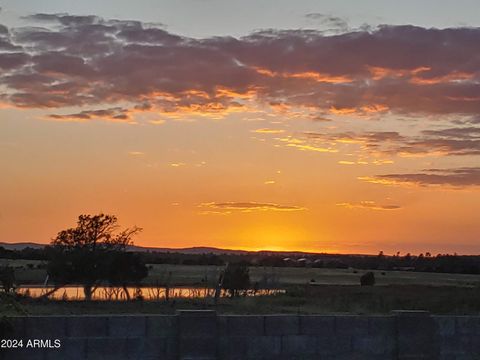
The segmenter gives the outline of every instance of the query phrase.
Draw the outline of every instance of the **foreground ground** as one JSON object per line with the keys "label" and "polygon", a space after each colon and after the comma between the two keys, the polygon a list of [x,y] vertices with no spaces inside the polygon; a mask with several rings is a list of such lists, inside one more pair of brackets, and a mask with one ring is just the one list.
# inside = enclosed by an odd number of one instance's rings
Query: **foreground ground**
{"label": "foreground ground", "polygon": [[480,314],[480,287],[460,287],[413,285],[399,285],[364,287],[353,285],[321,285],[319,286],[302,286],[288,288],[286,294],[270,296],[240,297],[233,299],[221,298],[219,304],[215,307],[211,298],[203,299],[174,299],[169,302],[161,301],[156,302],[142,301],[98,301],[94,302],[74,301],[61,301],[5,298],[1,301],[0,314],[6,315],[21,314],[81,314],[136,313],[173,313],[179,309],[216,309],[219,313],[236,314],[303,313],[323,314],[328,313],[381,314],[388,313],[393,310],[427,310],[436,314]]}

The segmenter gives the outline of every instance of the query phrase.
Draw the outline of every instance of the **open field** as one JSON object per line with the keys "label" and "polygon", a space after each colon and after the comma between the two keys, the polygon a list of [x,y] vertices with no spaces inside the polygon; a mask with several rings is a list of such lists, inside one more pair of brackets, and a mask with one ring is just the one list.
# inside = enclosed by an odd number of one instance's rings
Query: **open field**
{"label": "open field", "polygon": [[[376,285],[372,287],[359,287],[359,278],[366,270],[344,269],[250,267],[251,282],[275,288],[288,290],[286,294],[271,296],[242,297],[233,299],[221,298],[216,309],[221,313],[249,314],[290,313],[366,313],[381,314],[400,309],[425,310],[440,314],[480,314],[480,276],[474,275],[430,273],[403,271],[375,271]],[[0,313],[5,314],[76,314],[99,313],[173,313],[178,309],[213,309],[213,298],[181,299],[173,299],[169,302],[163,301],[99,301],[92,302],[72,301],[35,300],[20,298],[3,304]],[[223,267],[219,266],[158,265],[150,265],[149,276],[143,281],[143,286],[164,284],[168,282],[172,286],[204,287],[213,285]],[[15,267],[15,275],[19,284],[43,284],[46,274],[44,264],[38,261],[20,260],[8,261],[0,260],[1,265],[8,264]]]}
{"label": "open field", "polygon": [[[241,297],[232,299],[222,298],[215,308],[211,297],[194,299],[176,298],[169,301],[69,301],[37,300],[22,298],[13,299],[1,305],[0,314],[41,314],[138,313],[173,313],[178,309],[215,309],[221,313],[247,314],[290,313],[334,313],[383,314],[395,310],[425,310],[439,314],[480,314],[480,275],[472,275],[412,272],[402,271],[375,271],[376,285],[372,287],[359,287],[359,278],[366,270],[342,269],[250,267],[251,282],[280,289],[286,289],[286,294],[270,296]],[[222,267],[217,266],[151,265],[149,274],[142,286],[168,284],[173,286],[203,287],[214,284]],[[16,260],[7,262],[16,268],[16,277],[19,284],[41,284],[45,281],[46,272],[40,261]],[[4,259],[0,261],[3,265],[7,263]]]}
{"label": "open field", "polygon": [[[250,267],[251,282],[282,288],[294,285],[301,285],[312,282],[316,284],[333,285],[358,285],[360,277],[366,270],[284,267],[280,268],[266,267]],[[182,265],[174,265],[152,264],[148,276],[143,282],[143,285],[154,285],[168,281],[171,286],[201,286],[215,283],[219,273],[224,267],[218,266]],[[377,285],[420,285],[443,286],[463,286],[470,287],[480,286],[480,275],[435,273],[400,271],[374,271]],[[18,284],[43,284],[46,277],[46,272],[44,268],[36,268],[43,262],[32,260],[14,260],[0,259],[0,265],[8,265],[16,267],[15,274]]]}

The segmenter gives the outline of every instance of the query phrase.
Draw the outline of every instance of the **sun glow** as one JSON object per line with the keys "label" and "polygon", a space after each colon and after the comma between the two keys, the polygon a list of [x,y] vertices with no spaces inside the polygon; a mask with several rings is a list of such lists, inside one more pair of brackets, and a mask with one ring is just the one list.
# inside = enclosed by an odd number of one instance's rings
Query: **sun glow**
{"label": "sun glow", "polygon": [[306,240],[307,235],[304,229],[296,227],[291,227],[287,225],[273,224],[260,224],[247,228],[240,232],[239,236],[244,248],[247,250],[255,251],[266,250],[278,251],[297,250],[303,250]]}

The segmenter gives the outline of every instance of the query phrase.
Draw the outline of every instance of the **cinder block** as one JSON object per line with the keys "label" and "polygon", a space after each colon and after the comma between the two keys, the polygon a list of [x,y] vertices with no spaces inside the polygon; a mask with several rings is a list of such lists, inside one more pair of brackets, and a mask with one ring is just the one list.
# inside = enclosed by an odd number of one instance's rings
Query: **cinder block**
{"label": "cinder block", "polygon": [[178,353],[178,343],[177,338],[171,337],[167,337],[165,340],[165,350],[166,358],[168,359],[172,358],[173,359],[177,359]]}
{"label": "cinder block", "polygon": [[468,334],[479,333],[480,331],[480,318],[475,316],[457,316],[455,325],[456,327],[456,332],[460,334]]}
{"label": "cinder block", "polygon": [[342,335],[336,335],[332,333],[332,334],[325,336],[317,336],[317,354],[319,354],[321,359],[325,357],[327,358],[330,356],[340,356],[346,354],[351,354],[353,350],[352,349],[352,337],[349,335],[340,336]]}
{"label": "cinder block", "polygon": [[18,316],[20,317],[6,317],[6,321],[8,321],[11,332],[8,333],[6,337],[8,338],[15,339],[21,339],[25,338],[26,334],[25,324],[27,317],[22,317]]}
{"label": "cinder block", "polygon": [[249,338],[244,336],[221,336],[218,341],[218,345],[217,354],[220,359],[231,360],[243,360],[247,359],[248,345]]}
{"label": "cinder block", "polygon": [[137,359],[146,360],[156,360],[160,359],[165,360],[172,360],[177,358],[175,352],[168,350],[167,342],[168,338],[129,338],[125,340],[126,346],[128,359],[137,360]]}
{"label": "cinder block", "polygon": [[123,338],[138,337],[144,337],[146,334],[146,318],[143,316],[111,316],[108,320],[108,336],[111,337]]}
{"label": "cinder block", "polygon": [[336,316],[336,332],[337,336],[355,335],[360,336],[367,336],[369,327],[368,321],[368,317],[365,316],[349,315]]}
{"label": "cinder block", "polygon": [[356,353],[351,352],[349,353],[343,352],[345,353],[341,353],[332,355],[321,356],[320,359],[323,360],[391,360],[389,359],[385,359],[381,357],[371,356],[373,357],[368,357],[364,355]]}
{"label": "cinder block", "polygon": [[201,312],[193,311],[191,312],[181,311],[178,318],[179,324],[179,337],[215,337],[217,333],[217,321],[215,312]]}
{"label": "cinder block", "polygon": [[66,359],[71,360],[83,360],[87,358],[86,346],[87,342],[86,339],[79,338],[71,339],[65,338],[61,340],[61,347],[57,349],[47,349],[45,352],[45,360],[62,360]]}
{"label": "cinder block", "polygon": [[281,336],[257,336],[247,338],[246,342],[247,346],[247,359],[257,358],[266,359],[278,359],[281,354]]}
{"label": "cinder block", "polygon": [[395,316],[369,316],[368,319],[368,334],[373,335],[379,335],[379,334],[387,336],[396,337],[396,320]]}
{"label": "cinder block", "polygon": [[125,343],[126,355],[128,359],[144,359],[145,339],[146,338],[132,337],[127,337],[129,338],[125,338]]}
{"label": "cinder block", "polygon": [[441,345],[440,348],[440,357],[444,357],[446,359],[456,359],[456,355],[464,355],[469,353],[471,345],[471,340],[469,336],[464,336],[457,334],[451,336],[441,336],[439,341]]}
{"label": "cinder block", "polygon": [[[336,338],[334,334],[333,333],[329,335],[322,335],[317,337],[316,344],[317,347],[316,352],[322,356],[326,356],[330,355],[334,353],[336,349],[335,342],[336,342]],[[350,337],[348,340],[348,349],[350,349]]]}
{"label": "cinder block", "polygon": [[[272,358],[272,360],[319,360],[318,355],[314,354],[308,354],[300,355],[302,354],[298,354],[296,355],[280,355],[282,356]],[[324,358],[321,359],[324,360]]]}
{"label": "cinder block", "polygon": [[102,316],[73,316],[66,318],[67,324],[67,337],[87,337],[91,338],[98,337],[108,337],[108,317]]}
{"label": "cinder block", "polygon": [[114,338],[87,338],[87,360],[119,360],[128,359],[127,347],[127,343],[126,339]]}
{"label": "cinder block", "polygon": [[462,338],[467,338],[464,340],[467,340],[470,345],[469,347],[465,347],[463,348],[468,350],[471,354],[473,356],[477,359],[480,358],[480,334],[478,333],[472,333],[468,335],[463,335]]}
{"label": "cinder block", "polygon": [[180,337],[178,346],[179,346],[180,359],[216,359],[216,339],[212,337],[212,341],[209,341],[209,339],[204,337]]}
{"label": "cinder block", "polygon": [[357,336],[353,336],[352,341],[352,348],[353,352],[358,354],[372,357],[376,356],[380,357],[381,356],[385,359],[393,359],[395,354],[396,346],[396,338],[387,334],[388,335],[377,334],[379,335]]}
{"label": "cinder block", "polygon": [[227,332],[228,336],[261,336],[265,335],[265,331],[264,316],[246,316],[225,316],[227,323]]}
{"label": "cinder block", "polygon": [[[169,353],[167,350],[167,341],[166,343],[167,338],[163,337],[159,337],[153,338],[145,338],[140,349],[140,356],[133,357],[133,351],[131,351],[129,346],[129,356],[133,359],[161,359],[166,358]],[[175,353],[170,355],[177,355]]]}
{"label": "cinder block", "polygon": [[178,327],[177,320],[177,316],[173,315],[153,315],[146,317],[146,333],[147,337],[161,337],[176,336]]}
{"label": "cinder block", "polygon": [[441,337],[453,336],[454,335],[456,331],[455,327],[455,317],[449,316],[435,316],[433,317],[432,317],[437,329],[437,334]]}
{"label": "cinder block", "polygon": [[221,336],[227,336],[228,332],[228,320],[230,316],[217,316],[217,331],[220,337]]}
{"label": "cinder block", "polygon": [[265,335],[296,335],[300,334],[300,325],[299,316],[291,315],[266,315],[265,318]]}
{"label": "cinder block", "polygon": [[37,349],[27,348],[23,347],[23,348],[10,349],[2,350],[0,354],[2,360],[43,360],[45,354],[44,349]]}
{"label": "cinder block", "polygon": [[303,335],[287,335],[281,337],[281,349],[282,355],[298,356],[303,355],[312,355],[316,353],[317,347],[317,339],[315,336]]}
{"label": "cinder block", "polygon": [[179,311],[178,320],[178,346],[180,359],[191,359],[195,358],[204,359],[212,359],[216,358],[217,340],[217,317],[215,311]]}
{"label": "cinder block", "polygon": [[26,317],[24,322],[25,332],[25,337],[32,339],[45,339],[64,338],[66,335],[66,324],[65,317],[59,316],[34,316],[30,317]]}
{"label": "cinder block", "polygon": [[433,319],[428,312],[415,312],[401,311],[396,313],[397,319],[397,347],[399,360],[420,358],[425,359],[438,359],[440,351],[438,340],[436,333],[436,325]]}
{"label": "cinder block", "polygon": [[306,335],[327,336],[335,333],[335,316],[311,315],[303,315],[299,316],[300,326],[300,333]]}

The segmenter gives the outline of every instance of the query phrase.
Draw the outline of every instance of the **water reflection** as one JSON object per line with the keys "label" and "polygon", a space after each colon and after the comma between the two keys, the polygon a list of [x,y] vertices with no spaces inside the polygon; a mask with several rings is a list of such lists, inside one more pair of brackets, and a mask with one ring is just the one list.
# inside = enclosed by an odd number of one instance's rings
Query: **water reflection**
{"label": "water reflection", "polygon": [[[160,300],[165,300],[167,297],[167,288],[163,287],[127,287],[126,289],[117,287],[97,287],[93,293],[92,300],[117,301],[133,299],[139,299],[155,301]],[[177,287],[172,287],[168,289],[168,298],[194,298],[215,297],[215,289],[211,288]],[[48,298],[58,300],[84,300],[83,286],[68,286],[59,289],[48,296]],[[27,287],[21,287],[16,290],[20,294],[36,298],[41,296],[53,290],[53,287],[48,287],[31,286]],[[253,296],[272,295],[285,293],[285,290],[273,289],[262,289],[260,290],[246,290],[240,292],[240,296]],[[225,297],[230,295],[222,289],[220,296]]]}

